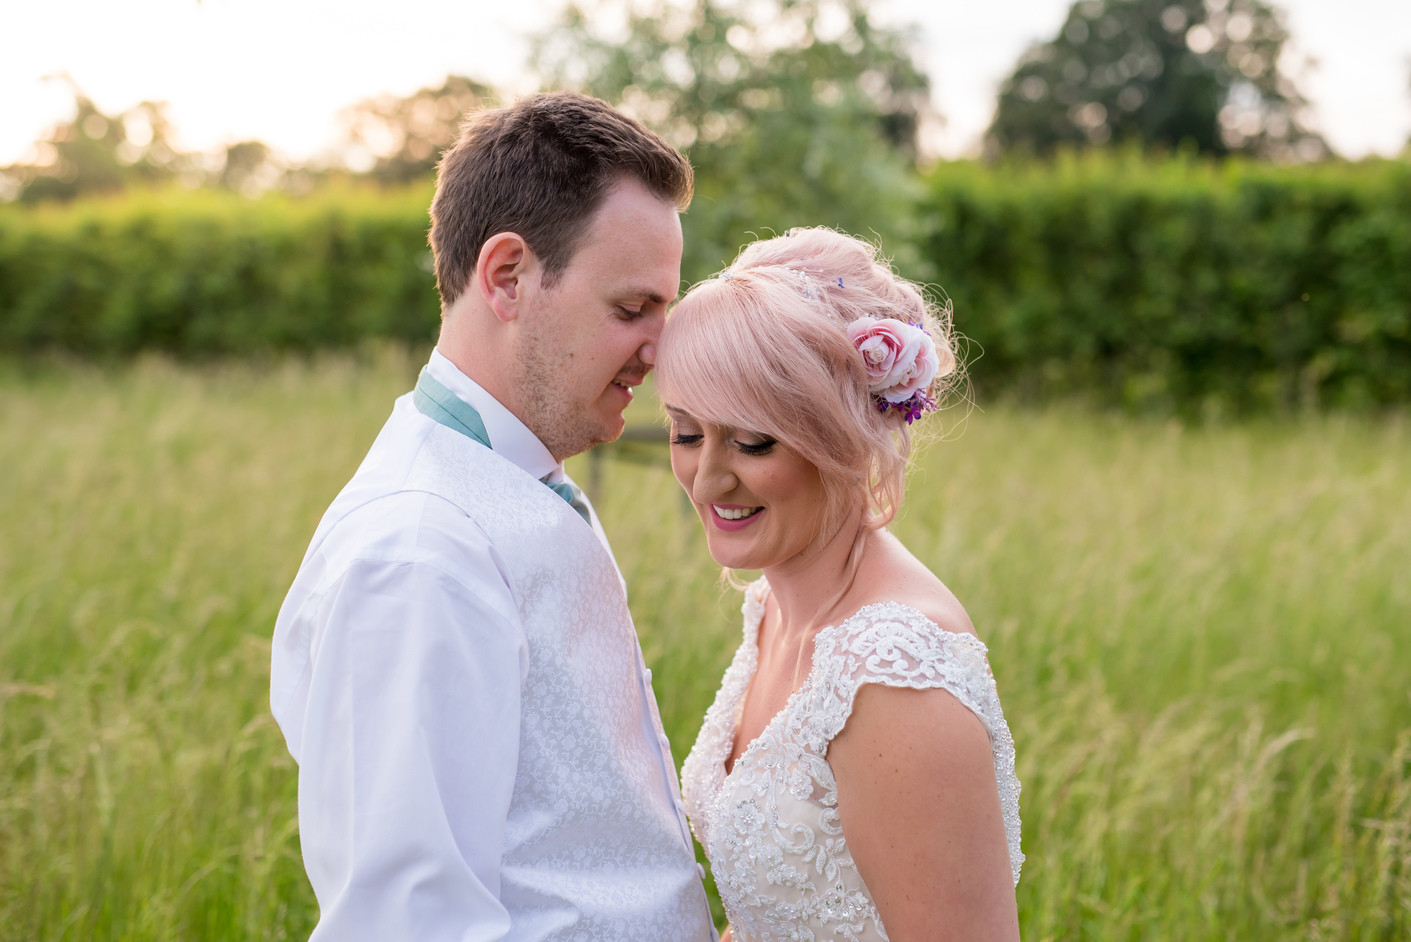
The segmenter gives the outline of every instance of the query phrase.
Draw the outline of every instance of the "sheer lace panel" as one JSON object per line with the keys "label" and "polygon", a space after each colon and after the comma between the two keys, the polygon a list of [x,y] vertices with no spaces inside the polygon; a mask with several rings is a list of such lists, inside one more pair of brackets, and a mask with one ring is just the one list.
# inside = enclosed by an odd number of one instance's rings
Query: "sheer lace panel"
{"label": "sheer lace panel", "polygon": [[1013,746],[986,657],[986,646],[972,635],[944,631],[918,611],[896,602],[875,603],[817,634],[811,674],[726,774],[724,766],[733,747],[739,708],[758,665],[757,637],[768,589],[763,578],[745,590],[744,635],[682,771],[682,790],[693,830],[707,853],[723,903],[740,942],[830,939],[858,942],[887,939],[871,895],[851,859],[838,816],[836,783],[826,757],[829,744],[844,727],[863,683],[948,691],[981,719],[989,733],[1014,880],[1017,884],[1023,860]]}

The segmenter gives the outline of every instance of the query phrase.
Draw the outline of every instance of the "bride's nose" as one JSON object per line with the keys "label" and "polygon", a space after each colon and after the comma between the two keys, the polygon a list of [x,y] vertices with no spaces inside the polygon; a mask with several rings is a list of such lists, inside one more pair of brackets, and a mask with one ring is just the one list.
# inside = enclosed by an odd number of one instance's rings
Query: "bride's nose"
{"label": "bride's nose", "polygon": [[730,493],[739,483],[731,464],[729,452],[721,443],[709,441],[711,437],[707,435],[701,446],[699,460],[693,482],[692,493],[694,499],[699,503],[708,503],[719,500]]}

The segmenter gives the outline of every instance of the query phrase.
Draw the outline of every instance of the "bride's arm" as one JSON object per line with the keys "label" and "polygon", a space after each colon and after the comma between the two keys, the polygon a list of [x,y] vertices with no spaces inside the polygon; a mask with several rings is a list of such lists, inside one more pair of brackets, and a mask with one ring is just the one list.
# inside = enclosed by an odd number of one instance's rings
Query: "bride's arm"
{"label": "bride's arm", "polygon": [[1012,873],[988,733],[979,719],[947,691],[906,689],[868,683],[858,691],[851,716],[826,753],[838,785],[838,807],[845,838],[892,942],[920,939],[1018,940],[1019,934]]}

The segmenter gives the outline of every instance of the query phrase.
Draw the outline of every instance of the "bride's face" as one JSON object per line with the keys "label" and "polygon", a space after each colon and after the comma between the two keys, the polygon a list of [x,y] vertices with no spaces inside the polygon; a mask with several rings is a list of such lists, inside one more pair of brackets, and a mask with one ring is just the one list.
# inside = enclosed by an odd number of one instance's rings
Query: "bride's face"
{"label": "bride's face", "polygon": [[826,504],[823,483],[817,467],[788,446],[764,434],[701,422],[684,410],[667,405],[671,421],[671,461],[674,472],[704,524],[710,555],[723,567],[746,570],[765,570],[803,558],[819,543]]}

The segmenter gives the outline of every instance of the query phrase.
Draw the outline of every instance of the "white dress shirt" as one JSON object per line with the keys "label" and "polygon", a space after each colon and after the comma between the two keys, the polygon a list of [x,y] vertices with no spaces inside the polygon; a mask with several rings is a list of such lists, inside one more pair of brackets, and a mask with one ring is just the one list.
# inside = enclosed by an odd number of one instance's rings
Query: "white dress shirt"
{"label": "white dress shirt", "polygon": [[431,375],[479,411],[494,451],[432,420],[403,395],[358,471],[322,519],[277,621],[272,656],[271,706],[299,768],[299,818],[304,861],[322,911],[313,939],[360,940],[709,940],[715,937],[681,804],[675,771],[626,604],[621,576],[594,515],[591,527],[539,478],[562,476],[562,467],[522,423],[438,353],[432,353]]}

